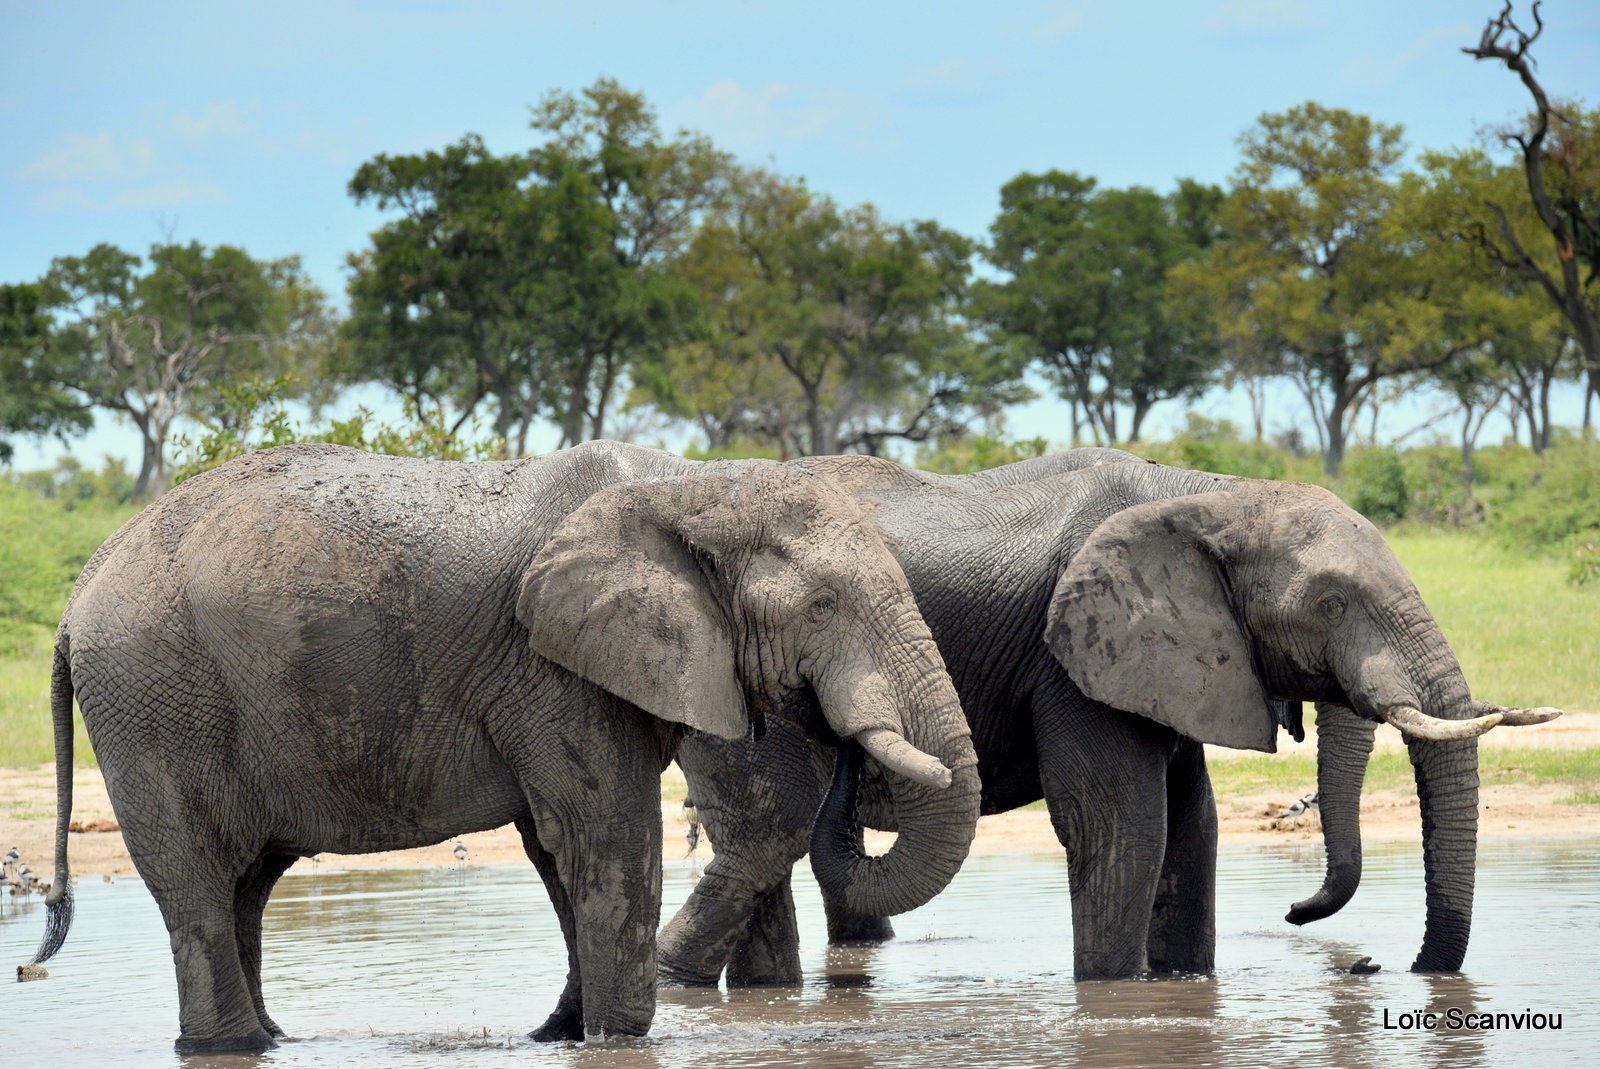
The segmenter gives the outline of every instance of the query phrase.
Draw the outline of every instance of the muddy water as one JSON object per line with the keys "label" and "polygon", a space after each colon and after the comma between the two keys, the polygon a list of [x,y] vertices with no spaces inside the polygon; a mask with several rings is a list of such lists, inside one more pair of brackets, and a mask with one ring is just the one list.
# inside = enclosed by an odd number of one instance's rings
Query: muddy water
{"label": "muddy water", "polygon": [[[1317,850],[1229,845],[1219,861],[1218,973],[1203,979],[1073,984],[1065,864],[1057,855],[991,855],[972,858],[944,896],[897,921],[898,940],[873,949],[831,950],[823,945],[821,907],[808,875],[796,878],[807,983],[799,988],[663,993],[650,1039],[624,1047],[540,1046],[521,1038],[550,1008],[564,978],[565,957],[557,925],[532,868],[331,873],[304,863],[282,881],[267,914],[265,982],[270,1010],[299,1040],[261,1057],[184,1059],[185,1066],[574,1066],[601,1069],[663,1066],[1045,1065],[1476,1066],[1593,1064],[1600,1025],[1600,840],[1489,842],[1481,849],[1475,931],[1466,976],[1429,978],[1404,971],[1420,942],[1423,910],[1420,850],[1400,847],[1373,848],[1361,892],[1343,914],[1298,932],[1280,920],[1287,904],[1314,889],[1320,877]],[[8,1063],[175,1066],[176,1000],[165,930],[139,881],[84,879],[72,936],[43,983],[0,983],[0,1029]],[[7,897],[0,905],[0,966],[26,960],[42,929],[43,907]],[[1448,1009],[1465,1011],[1560,1013],[1561,1031],[1448,1031]],[[665,909],[681,904],[697,875],[692,861],[668,859]],[[1436,1030],[1398,1031],[1404,1013],[1438,1013]],[[1344,969],[1363,954],[1385,966],[1376,976],[1351,976]]]}

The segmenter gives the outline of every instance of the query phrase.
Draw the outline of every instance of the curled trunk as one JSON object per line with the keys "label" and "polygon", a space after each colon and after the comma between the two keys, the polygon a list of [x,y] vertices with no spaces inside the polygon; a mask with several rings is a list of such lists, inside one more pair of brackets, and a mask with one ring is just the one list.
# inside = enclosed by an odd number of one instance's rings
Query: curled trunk
{"label": "curled trunk", "polygon": [[815,821],[810,851],[812,868],[826,896],[854,916],[889,917],[918,907],[939,893],[954,875],[970,848],[971,834],[963,830],[969,821],[976,823],[978,797],[978,779],[975,764],[956,770],[951,787],[940,789],[915,784],[889,773],[900,833],[894,846],[880,858],[867,855],[862,844],[858,814],[861,775],[865,756],[859,744],[845,739],[839,747],[835,775]]}
{"label": "curled trunk", "polygon": [[[823,708],[886,701],[898,710],[908,746],[936,758],[951,775],[946,787],[943,776],[930,776],[867,730],[841,741],[834,780],[814,822],[810,862],[822,891],[853,916],[889,917],[923,905],[946,886],[966,857],[976,826],[980,797],[976,760],[964,715],[930,635],[925,643],[907,644],[896,679],[836,679],[817,685]],[[862,741],[891,758],[881,762],[900,832],[894,846],[881,857],[867,856],[860,842],[857,815],[861,771],[867,758]]]}
{"label": "curled trunk", "polygon": [[1296,926],[1331,916],[1346,905],[1359,886],[1362,867],[1359,812],[1360,794],[1377,724],[1362,718],[1343,705],[1317,703],[1318,799],[1327,857],[1323,886],[1310,898],[1294,904],[1285,918]]}

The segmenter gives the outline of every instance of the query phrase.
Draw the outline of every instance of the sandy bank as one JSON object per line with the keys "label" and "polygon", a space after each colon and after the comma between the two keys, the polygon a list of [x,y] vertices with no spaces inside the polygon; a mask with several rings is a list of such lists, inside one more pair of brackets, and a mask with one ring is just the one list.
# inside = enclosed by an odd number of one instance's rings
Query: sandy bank
{"label": "sandy bank", "polygon": [[[1564,785],[1494,784],[1481,791],[1480,828],[1482,836],[1600,835],[1600,805],[1566,803],[1574,790]],[[53,767],[45,765],[30,769],[0,769],[0,851],[16,846],[24,860],[43,874],[51,868],[55,802]],[[1275,819],[1298,795],[1284,792],[1219,797],[1219,821],[1225,841],[1296,842],[1317,836],[1319,827],[1315,813],[1285,820]],[[1060,850],[1046,812],[1037,807],[980,819],[974,853]],[[1368,841],[1420,840],[1420,822],[1414,790],[1368,791],[1363,795],[1363,838]],[[1578,748],[1600,746],[1600,713],[1574,713],[1549,725],[1485,735],[1483,746]],[[85,831],[71,835],[70,861],[77,875],[115,874],[133,872],[121,835],[114,831]],[[362,855],[323,855],[321,865],[337,868],[454,866],[453,841],[414,850]],[[517,833],[511,827],[460,837],[468,849],[468,864],[526,864]],[[75,775],[73,820],[85,825],[115,821],[98,769],[79,769]],[[684,855],[687,827],[680,802],[669,800],[662,805],[666,856]],[[665,794],[682,797],[681,776],[674,764],[663,777]],[[1385,727],[1379,731],[1379,748],[1400,748],[1399,734]],[[1299,745],[1284,738],[1284,752],[1314,752],[1314,736]],[[872,833],[868,843],[881,851],[893,837]],[[1215,763],[1230,760],[1232,751],[1217,750],[1210,757]],[[702,837],[700,852],[709,858],[709,847]]]}

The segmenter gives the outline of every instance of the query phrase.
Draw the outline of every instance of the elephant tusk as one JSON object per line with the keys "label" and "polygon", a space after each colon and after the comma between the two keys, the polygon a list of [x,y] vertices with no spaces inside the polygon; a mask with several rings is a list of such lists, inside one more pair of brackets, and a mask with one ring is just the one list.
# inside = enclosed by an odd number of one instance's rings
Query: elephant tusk
{"label": "elephant tusk", "polygon": [[865,751],[884,767],[920,784],[941,789],[950,786],[953,774],[941,761],[917,749],[895,732],[886,728],[871,728],[860,732],[854,737]]}
{"label": "elephant tusk", "polygon": [[1502,718],[1501,722],[1503,726],[1529,726],[1549,722],[1563,715],[1563,710],[1551,707],[1519,708],[1504,707],[1490,702],[1474,701],[1472,705],[1473,712],[1480,715],[1500,714]]}
{"label": "elephant tusk", "polygon": [[1451,741],[1473,738],[1483,734],[1502,722],[1503,716],[1498,712],[1463,720],[1446,720],[1426,715],[1414,707],[1402,705],[1392,707],[1383,713],[1384,720],[1393,725],[1408,737],[1436,741]]}

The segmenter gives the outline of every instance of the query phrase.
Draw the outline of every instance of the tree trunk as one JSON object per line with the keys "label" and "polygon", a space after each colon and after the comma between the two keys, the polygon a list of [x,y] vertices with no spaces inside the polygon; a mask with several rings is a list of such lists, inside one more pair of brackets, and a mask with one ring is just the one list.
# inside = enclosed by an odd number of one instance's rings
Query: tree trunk
{"label": "tree trunk", "polygon": [[1140,442],[1143,422],[1155,402],[1137,394],[1133,398],[1133,408],[1128,442]]}
{"label": "tree trunk", "polygon": [[1550,447],[1551,439],[1550,395],[1554,374],[1553,369],[1545,369],[1541,374],[1541,381],[1539,391],[1539,403],[1541,418],[1540,445],[1537,451],[1541,453]]}
{"label": "tree trunk", "polygon": [[1324,468],[1327,475],[1334,478],[1338,477],[1344,456],[1347,431],[1346,420],[1351,400],[1337,394],[1328,408],[1326,419],[1326,447],[1324,453]]}

